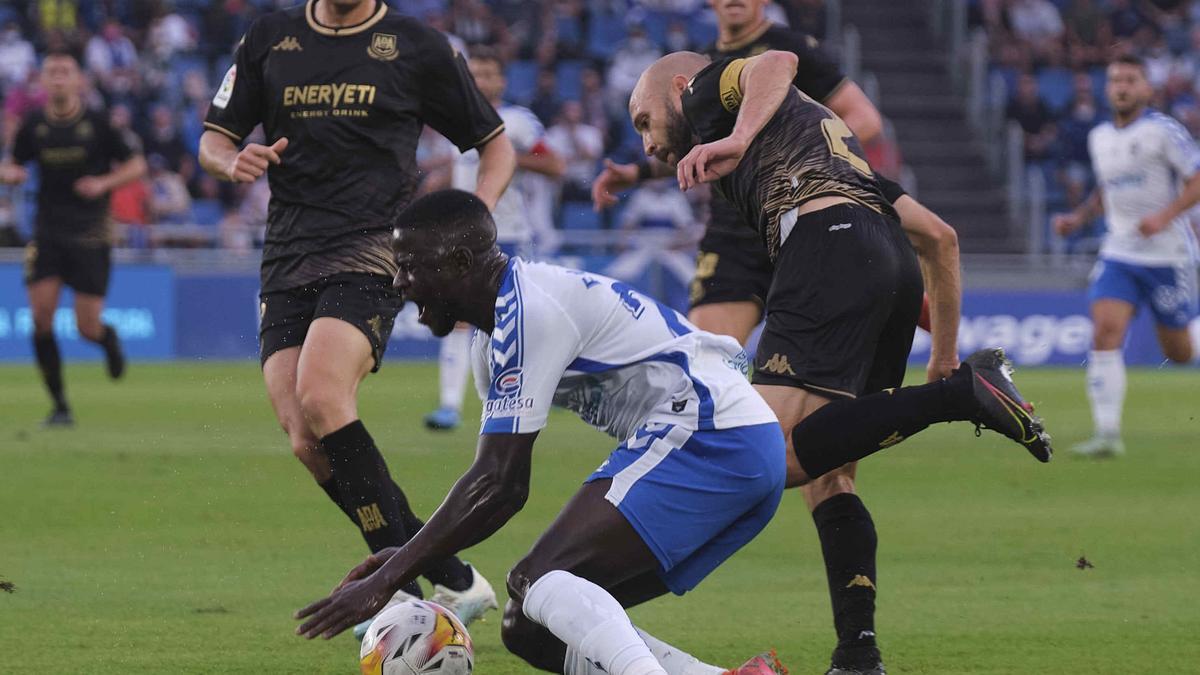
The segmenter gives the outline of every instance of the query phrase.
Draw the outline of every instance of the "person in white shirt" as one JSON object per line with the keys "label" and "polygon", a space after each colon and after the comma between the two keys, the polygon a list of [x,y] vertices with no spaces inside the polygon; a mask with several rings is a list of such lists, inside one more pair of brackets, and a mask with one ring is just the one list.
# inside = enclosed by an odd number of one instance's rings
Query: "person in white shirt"
{"label": "person in white shirt", "polygon": [[[470,52],[468,64],[477,86],[504,120],[505,132],[517,153],[517,169],[512,181],[497,203],[493,214],[501,247],[509,255],[529,255],[537,220],[528,217],[529,203],[527,180],[532,173],[558,180],[566,169],[566,162],[547,143],[543,126],[536,116],[527,108],[506,103],[501,99],[507,85],[503,62],[497,52],[485,46],[474,46]],[[439,407],[424,418],[425,426],[432,430],[449,430],[458,427],[469,367],[469,352],[472,330],[464,325],[444,338],[439,345]],[[450,186],[462,190],[473,189],[479,166],[479,153],[471,150],[456,157],[451,173]]]}
{"label": "person in white shirt", "polygon": [[[534,444],[553,406],[565,408],[622,442],[592,474],[508,576],[509,597],[500,631],[505,647],[538,669],[575,675],[722,675],[765,675],[786,672],[770,655],[759,655],[733,671],[707,665],[635,628],[624,609],[671,592],[684,595],[761,531],[777,509],[787,476],[786,443],[776,417],[747,379],[748,358],[735,339],[700,331],[679,313],[611,278],[506,256],[496,244],[496,230],[483,202],[466,191],[448,190],[421,197],[396,217],[393,247],[398,270],[394,286],[435,335],[448,335],[461,320],[478,327],[472,351],[477,387],[484,404],[475,460],[421,530],[404,546],[377,552],[351,571],[331,595],[298,611],[298,635],[331,637],[386,606],[393,593],[435,560],[486,540],[522,509],[529,495]],[[880,451],[836,444],[837,465]]]}
{"label": "person in white shirt", "polygon": [[584,121],[584,110],[580,101],[567,101],[562,106],[559,121],[548,130],[547,141],[554,150],[566,160],[567,168],[563,180],[562,200],[589,200],[592,179],[596,171],[596,166],[604,151],[603,131]]}
{"label": "person in white shirt", "polygon": [[1112,122],[1102,124],[1090,131],[1088,143],[1097,186],[1092,196],[1072,212],[1055,216],[1053,224],[1059,235],[1071,234],[1103,212],[1109,225],[1091,281],[1089,296],[1094,327],[1093,348],[1088,358],[1087,387],[1095,425],[1094,438],[1073,448],[1076,453],[1089,456],[1111,456],[1125,452],[1120,435],[1121,413],[1126,391],[1126,374],[1121,350],[1130,321],[1141,306],[1147,305],[1154,315],[1160,344],[1167,359],[1184,364],[1196,357],[1195,337],[1189,335],[1188,324],[1197,313],[1196,237],[1188,222],[1187,211],[1200,200],[1200,149],[1179,121],[1147,108],[1152,92],[1143,63],[1134,56],[1119,57],[1108,66],[1106,93],[1114,113]]}

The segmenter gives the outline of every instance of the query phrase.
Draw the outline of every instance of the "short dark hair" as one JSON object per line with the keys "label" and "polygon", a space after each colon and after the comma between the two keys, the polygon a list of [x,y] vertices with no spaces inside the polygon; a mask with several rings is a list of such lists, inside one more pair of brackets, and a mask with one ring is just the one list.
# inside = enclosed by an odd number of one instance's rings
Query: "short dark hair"
{"label": "short dark hair", "polygon": [[503,70],[506,64],[499,51],[494,47],[487,45],[476,45],[470,47],[468,54],[468,60],[490,61],[494,63]]}
{"label": "short dark hair", "polygon": [[1115,65],[1117,64],[1135,66],[1144,72],[1146,71],[1146,62],[1140,57],[1133,54],[1122,54],[1115,57],[1111,60],[1109,65]]}
{"label": "short dark hair", "polygon": [[485,203],[473,193],[455,189],[447,189],[428,194],[414,201],[396,215],[393,220],[393,229],[435,230],[444,235],[446,243],[464,245],[473,250],[477,250],[481,244],[489,246],[495,243],[496,229],[492,216]]}

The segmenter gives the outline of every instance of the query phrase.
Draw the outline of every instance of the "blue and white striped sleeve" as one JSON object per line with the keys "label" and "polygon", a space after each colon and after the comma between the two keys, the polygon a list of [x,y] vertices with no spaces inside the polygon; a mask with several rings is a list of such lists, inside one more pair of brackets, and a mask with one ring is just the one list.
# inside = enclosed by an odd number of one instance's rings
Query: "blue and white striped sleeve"
{"label": "blue and white striped sleeve", "polygon": [[1164,153],[1168,162],[1177,174],[1185,180],[1200,172],[1200,148],[1185,127],[1175,119],[1166,115],[1157,115],[1156,119],[1164,137]]}
{"label": "blue and white striped sleeve", "polygon": [[559,383],[567,367],[580,351],[580,340],[574,325],[557,304],[538,296],[533,303],[523,291],[518,279],[510,290],[502,289],[497,299],[496,323],[486,351],[489,382],[483,404],[481,434],[498,433],[532,433],[544,427]]}

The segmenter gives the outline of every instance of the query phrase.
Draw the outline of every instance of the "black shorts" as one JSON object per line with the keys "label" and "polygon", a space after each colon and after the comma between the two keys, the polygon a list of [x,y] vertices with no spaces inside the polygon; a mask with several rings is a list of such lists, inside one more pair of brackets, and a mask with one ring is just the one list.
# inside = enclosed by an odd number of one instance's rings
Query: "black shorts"
{"label": "black shorts", "polygon": [[696,272],[690,287],[690,305],[694,308],[706,304],[751,301],[763,307],[770,287],[773,270],[766,248],[756,236],[747,236],[718,231],[707,230],[699,246]]}
{"label": "black shorts", "polygon": [[863,206],[841,204],[801,216],[781,249],[767,303],[767,319],[756,354],[753,383],[800,387],[828,397],[849,398],[901,385],[922,305],[923,283],[915,253],[897,222]]}
{"label": "black shorts", "polygon": [[381,365],[395,319],[403,304],[401,297],[393,288],[391,280],[379,275],[347,273],[324,278],[304,286],[260,295],[260,359],[263,364],[274,353],[283,349],[302,345],[312,320],[322,317],[331,317],[347,322],[359,329],[369,340],[374,360],[373,372],[377,371]]}
{"label": "black shorts", "polygon": [[107,292],[111,270],[111,247],[103,244],[79,244],[43,239],[38,239],[27,244],[25,255],[25,281],[27,285],[47,278],[58,277],[77,293],[104,297]]}

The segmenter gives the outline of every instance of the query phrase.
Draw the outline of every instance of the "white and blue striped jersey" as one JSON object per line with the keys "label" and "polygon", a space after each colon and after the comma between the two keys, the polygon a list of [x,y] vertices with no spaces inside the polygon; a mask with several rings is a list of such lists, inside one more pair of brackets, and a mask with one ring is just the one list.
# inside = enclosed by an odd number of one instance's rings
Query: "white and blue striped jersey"
{"label": "white and blue striped jersey", "polygon": [[[493,216],[497,229],[497,240],[502,243],[525,244],[531,240],[532,232],[526,207],[524,171],[518,168],[508,188],[501,196],[493,212]],[[544,143],[545,131],[543,125],[532,111],[520,106],[504,104],[497,110],[505,125],[505,133],[519,155],[534,151],[539,143]],[[452,186],[457,189],[474,192],[480,160],[478,150],[472,149],[457,157],[452,170]]]}
{"label": "white and blue striped jersey", "polygon": [[699,431],[778,422],[776,416],[747,381],[748,358],[735,340],[701,331],[676,312],[609,277],[511,258],[496,299],[495,326],[491,335],[477,330],[473,346],[474,380],[483,403],[482,433],[530,433],[544,428],[552,404],[572,410],[587,423],[621,440],[629,437],[647,423],[662,423]]}
{"label": "white and blue striped jersey", "polygon": [[1109,121],[1096,127],[1089,134],[1088,145],[1094,171],[1102,194],[1109,229],[1101,250],[1101,257],[1144,266],[1169,266],[1196,260],[1196,241],[1185,213],[1173,221],[1168,229],[1152,237],[1143,237],[1136,229],[1141,218],[1166,208],[1178,195],[1183,182],[1200,170],[1200,150],[1185,128],[1177,120],[1161,113],[1150,111],[1124,127],[1118,128]]}

